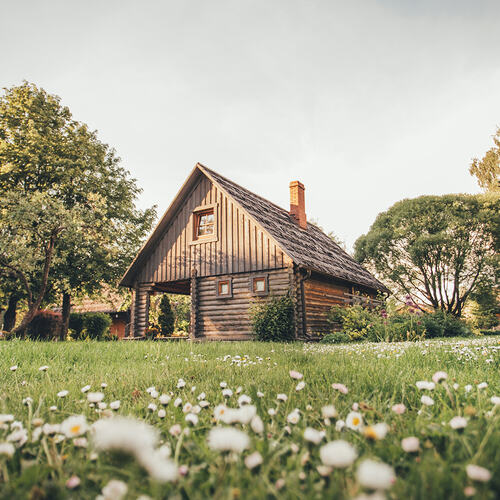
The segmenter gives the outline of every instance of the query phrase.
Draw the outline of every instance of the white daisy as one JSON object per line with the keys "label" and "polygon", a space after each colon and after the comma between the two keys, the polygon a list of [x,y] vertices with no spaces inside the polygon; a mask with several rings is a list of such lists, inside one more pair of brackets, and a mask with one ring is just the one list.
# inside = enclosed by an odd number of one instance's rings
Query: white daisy
{"label": "white daisy", "polygon": [[393,468],[386,464],[369,459],[365,459],[359,464],[357,471],[357,477],[358,481],[363,487],[376,490],[384,490],[390,488],[395,480],[395,474]]}
{"label": "white daisy", "polygon": [[363,419],[362,415],[358,412],[351,411],[347,416],[346,421],[346,423],[345,421],[347,427],[353,430],[358,430],[362,429],[363,425]]}
{"label": "white daisy", "polygon": [[463,417],[459,416],[455,416],[450,420],[449,424],[451,428],[456,430],[463,429],[466,427],[467,423],[467,419]]}
{"label": "white daisy", "polygon": [[87,424],[86,417],[83,415],[75,415],[69,417],[62,422],[60,426],[60,430],[66,437],[71,438],[80,436],[86,433],[89,428]]}
{"label": "white daisy", "polygon": [[244,432],[230,427],[215,427],[210,430],[207,440],[209,447],[215,450],[224,451],[232,451],[240,453],[244,450],[249,447],[250,441],[248,437]]}
{"label": "white daisy", "polygon": [[319,431],[315,429],[308,427],[307,427],[304,432],[304,439],[317,445],[318,444],[322,441],[325,436],[325,432],[323,431]]}
{"label": "white daisy", "polygon": [[346,468],[353,464],[353,463],[357,457],[357,453],[354,447],[349,443],[343,440],[336,440],[323,445],[320,449],[320,457],[324,465],[339,468]]}
{"label": "white daisy", "polygon": [[416,452],[418,451],[420,447],[419,440],[417,437],[412,436],[402,439],[401,444],[402,447],[405,452],[410,453]]}
{"label": "white daisy", "polygon": [[255,451],[255,452],[247,456],[244,460],[245,465],[248,469],[252,469],[262,464],[263,463],[263,459],[261,455],[258,451]]}
{"label": "white daisy", "polygon": [[468,477],[473,480],[481,482],[488,482],[491,478],[492,474],[488,469],[472,464],[468,464],[466,467],[466,472]]}

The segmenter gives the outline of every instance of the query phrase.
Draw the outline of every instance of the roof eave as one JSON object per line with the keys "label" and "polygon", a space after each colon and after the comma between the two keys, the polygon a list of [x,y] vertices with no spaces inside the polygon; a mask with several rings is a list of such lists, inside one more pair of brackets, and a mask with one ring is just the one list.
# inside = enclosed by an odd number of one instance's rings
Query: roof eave
{"label": "roof eave", "polygon": [[200,175],[206,175],[200,168],[198,162],[188,177],[177,193],[172,202],[152,232],[150,236],[143,245],[130,265],[120,281],[118,286],[130,287],[134,287],[134,278],[140,265],[148,255],[149,251],[153,249],[157,241],[161,236],[170,222],[174,217],[184,198],[193,187]]}

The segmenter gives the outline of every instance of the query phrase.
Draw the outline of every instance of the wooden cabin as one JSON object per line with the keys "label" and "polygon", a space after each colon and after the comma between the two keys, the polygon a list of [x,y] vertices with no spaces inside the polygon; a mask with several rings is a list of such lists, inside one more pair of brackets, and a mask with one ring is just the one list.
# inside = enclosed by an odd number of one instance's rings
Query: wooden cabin
{"label": "wooden cabin", "polygon": [[191,295],[191,338],[198,340],[240,340],[252,338],[249,309],[253,301],[266,300],[268,296],[290,293],[294,302],[295,337],[304,339],[330,330],[325,315],[334,304],[344,304],[359,294],[371,297],[388,291],[382,284],[316,226],[307,222],[305,207],[304,186],[298,181],[290,182],[290,211],[286,210],[251,192],[201,164],[197,164],[154,230],[122,278],[121,285],[132,289],[133,295],[131,310],[131,336],[143,336],[148,324],[150,294],[162,292]]}

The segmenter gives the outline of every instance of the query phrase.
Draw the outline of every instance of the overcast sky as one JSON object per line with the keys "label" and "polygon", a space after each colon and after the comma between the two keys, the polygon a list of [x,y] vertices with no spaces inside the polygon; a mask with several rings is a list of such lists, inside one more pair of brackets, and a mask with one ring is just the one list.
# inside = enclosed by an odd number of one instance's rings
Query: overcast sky
{"label": "overcast sky", "polygon": [[288,209],[288,181],[298,179],[306,185],[306,213],[351,246],[356,238],[367,231],[378,213],[402,198],[428,194],[480,191],[467,170],[472,157],[481,156],[492,144],[491,136],[500,124],[500,1],[376,0],[339,1],[327,0],[226,0],[12,1],[0,0],[0,86],[14,86],[26,79],[60,96],[76,118],[99,130],[99,138],[113,146],[144,191],[139,203],[144,207],[156,204],[162,214],[197,161]]}

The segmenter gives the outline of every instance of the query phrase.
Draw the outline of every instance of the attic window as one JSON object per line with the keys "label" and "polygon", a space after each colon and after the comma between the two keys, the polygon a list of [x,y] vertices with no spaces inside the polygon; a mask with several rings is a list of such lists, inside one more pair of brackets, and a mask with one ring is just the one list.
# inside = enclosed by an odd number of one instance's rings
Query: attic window
{"label": "attic window", "polygon": [[218,211],[216,202],[213,204],[200,206],[193,210],[191,219],[192,229],[192,239],[190,244],[198,244],[217,241],[218,224],[217,215]]}
{"label": "attic window", "polygon": [[214,224],[215,226],[214,212],[213,208],[207,210],[196,213],[196,222],[195,220],[196,228],[196,237],[198,238],[206,236],[214,235]]}

